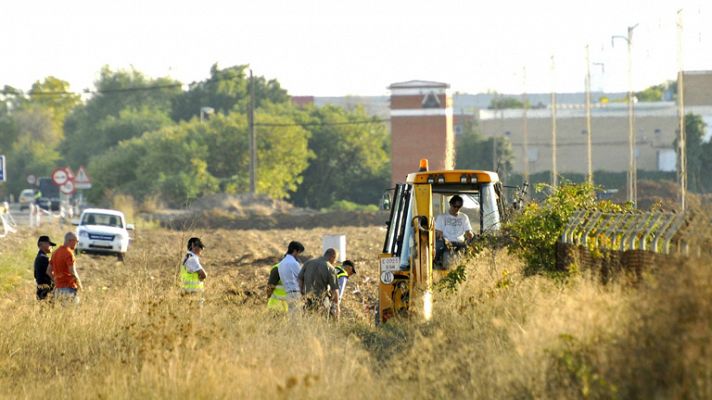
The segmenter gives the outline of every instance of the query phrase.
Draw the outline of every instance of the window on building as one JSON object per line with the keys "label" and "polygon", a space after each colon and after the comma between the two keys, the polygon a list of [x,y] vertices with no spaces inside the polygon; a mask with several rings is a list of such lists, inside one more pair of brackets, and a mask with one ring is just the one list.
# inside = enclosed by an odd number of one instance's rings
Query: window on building
{"label": "window on building", "polygon": [[676,153],[674,149],[660,149],[657,154],[658,162],[658,170],[666,172],[672,172],[676,171],[676,164],[677,162],[676,157]]}
{"label": "window on building", "polygon": [[534,162],[538,161],[539,156],[539,152],[538,148],[530,148],[532,147],[528,148],[528,161],[530,162]]}

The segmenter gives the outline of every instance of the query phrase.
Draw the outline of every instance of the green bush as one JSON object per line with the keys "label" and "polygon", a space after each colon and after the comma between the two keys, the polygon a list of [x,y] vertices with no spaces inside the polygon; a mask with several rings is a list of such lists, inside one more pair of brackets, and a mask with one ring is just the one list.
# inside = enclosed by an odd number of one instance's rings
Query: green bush
{"label": "green bush", "polygon": [[346,200],[338,200],[333,203],[328,209],[334,211],[354,211],[375,212],[379,211],[379,207],[373,204],[366,205],[360,204]]}
{"label": "green bush", "polygon": [[587,183],[577,184],[565,183],[555,188],[545,184],[539,184],[535,187],[537,192],[548,190],[549,194],[541,203],[533,202],[527,205],[521,214],[517,215],[507,227],[507,232],[511,237],[511,248],[526,264],[525,273],[534,274],[544,272],[563,272],[556,269],[556,243],[561,236],[568,220],[575,210],[585,208],[611,212],[622,211],[625,207],[606,201],[596,201],[596,187]]}

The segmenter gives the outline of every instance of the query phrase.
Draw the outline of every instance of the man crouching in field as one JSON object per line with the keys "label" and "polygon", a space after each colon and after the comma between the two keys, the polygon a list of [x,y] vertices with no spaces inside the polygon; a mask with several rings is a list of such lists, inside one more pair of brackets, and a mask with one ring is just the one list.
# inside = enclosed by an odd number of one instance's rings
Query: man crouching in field
{"label": "man crouching in field", "polygon": [[312,259],[306,262],[298,275],[299,285],[303,295],[305,295],[305,309],[318,312],[325,308],[327,294],[329,297],[329,312],[334,318],[338,319],[340,314],[337,275],[336,271],[333,265],[337,258],[338,252],[332,248],[328,248],[324,254],[324,256]]}
{"label": "man crouching in field", "polygon": [[73,232],[67,232],[64,238],[64,244],[53,253],[50,261],[51,271],[55,285],[54,297],[62,303],[79,303],[78,290],[82,289],[82,283],[76,270],[74,250],[77,244],[77,237]]}

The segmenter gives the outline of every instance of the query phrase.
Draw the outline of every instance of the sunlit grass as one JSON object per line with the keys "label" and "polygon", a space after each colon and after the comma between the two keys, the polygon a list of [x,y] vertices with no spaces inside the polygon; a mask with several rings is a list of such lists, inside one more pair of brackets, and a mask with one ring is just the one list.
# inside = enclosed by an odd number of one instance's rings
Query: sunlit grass
{"label": "sunlit grass", "polygon": [[[175,266],[170,257],[156,257],[152,249],[136,248],[127,265],[94,265],[85,260],[87,290],[79,307],[42,307],[29,296],[18,296],[1,308],[4,323],[0,324],[0,397],[9,398],[311,398],[543,398],[710,398],[712,387],[712,334],[712,273],[702,261],[676,260],[669,266],[659,265],[636,285],[623,282],[602,286],[597,279],[579,275],[562,282],[539,276],[524,277],[520,262],[504,252],[482,254],[466,264],[467,280],[452,290],[434,292],[433,321],[400,320],[376,328],[368,311],[349,297],[343,321],[335,322],[316,316],[281,317],[268,314],[262,297],[235,289],[237,284],[214,274],[203,308],[178,295],[172,278]],[[150,235],[168,235],[159,228]],[[15,290],[30,289],[27,284]]]}

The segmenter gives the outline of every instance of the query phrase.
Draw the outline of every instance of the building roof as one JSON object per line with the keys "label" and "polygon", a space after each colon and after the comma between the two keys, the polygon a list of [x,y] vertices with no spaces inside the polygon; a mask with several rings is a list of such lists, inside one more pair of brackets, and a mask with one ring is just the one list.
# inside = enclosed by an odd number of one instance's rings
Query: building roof
{"label": "building roof", "polygon": [[450,88],[450,84],[440,82],[419,80],[410,80],[412,81],[399,82],[391,84],[387,89],[400,89],[423,88]]}

